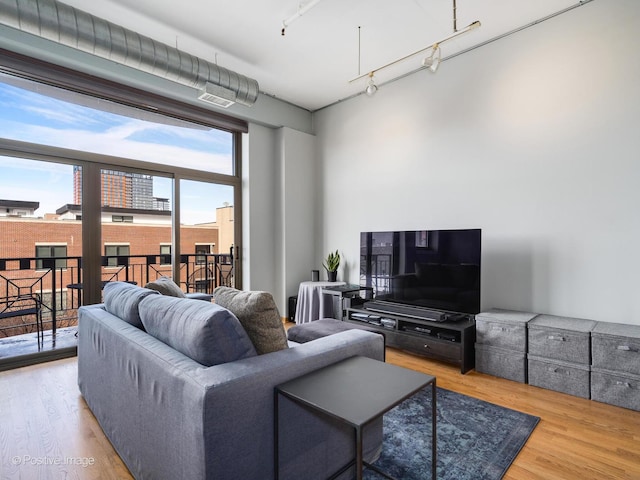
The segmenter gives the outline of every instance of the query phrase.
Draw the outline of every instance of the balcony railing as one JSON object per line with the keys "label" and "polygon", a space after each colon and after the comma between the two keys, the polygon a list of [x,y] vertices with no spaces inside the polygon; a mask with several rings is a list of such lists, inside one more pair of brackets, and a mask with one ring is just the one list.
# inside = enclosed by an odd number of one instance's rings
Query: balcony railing
{"label": "balcony railing", "polygon": [[[57,328],[77,325],[77,310],[83,303],[82,257],[57,257],[53,258],[10,258],[0,259],[0,338],[36,332],[40,323],[42,329],[51,330],[54,335]],[[229,254],[209,254],[200,253],[180,255],[180,287],[186,292],[212,293],[217,286],[234,286],[233,257]],[[103,256],[101,272],[102,285],[114,281],[124,281],[143,286],[161,276],[171,276],[171,255],[131,255],[127,256]],[[34,311],[32,305],[38,306]]]}

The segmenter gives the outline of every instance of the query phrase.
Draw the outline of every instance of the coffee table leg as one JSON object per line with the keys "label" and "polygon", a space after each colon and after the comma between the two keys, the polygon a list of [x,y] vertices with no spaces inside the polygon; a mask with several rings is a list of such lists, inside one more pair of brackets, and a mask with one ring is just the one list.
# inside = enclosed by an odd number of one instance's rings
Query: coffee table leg
{"label": "coffee table leg", "polygon": [[437,399],[436,390],[436,379],[434,378],[431,385],[432,389],[432,480],[437,480],[437,471],[436,473],[437,465],[437,416],[436,397]]}

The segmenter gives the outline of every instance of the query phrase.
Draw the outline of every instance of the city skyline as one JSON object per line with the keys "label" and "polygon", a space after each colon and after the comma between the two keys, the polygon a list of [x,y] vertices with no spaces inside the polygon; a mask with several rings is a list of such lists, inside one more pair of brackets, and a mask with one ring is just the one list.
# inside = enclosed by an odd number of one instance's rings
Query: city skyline
{"label": "city skyline", "polygon": [[[55,214],[56,210],[68,204],[74,204],[73,191],[73,166],[5,157],[0,156],[0,200],[39,202],[40,206],[35,212],[35,217],[43,217],[47,214]],[[217,221],[215,209],[233,204],[232,188],[227,186],[182,180],[189,188],[182,187],[181,212],[181,223],[195,225]],[[171,179],[162,177],[153,177],[153,197],[169,198],[169,203],[172,209],[174,202],[172,195]],[[24,180],[29,179],[28,183]]]}

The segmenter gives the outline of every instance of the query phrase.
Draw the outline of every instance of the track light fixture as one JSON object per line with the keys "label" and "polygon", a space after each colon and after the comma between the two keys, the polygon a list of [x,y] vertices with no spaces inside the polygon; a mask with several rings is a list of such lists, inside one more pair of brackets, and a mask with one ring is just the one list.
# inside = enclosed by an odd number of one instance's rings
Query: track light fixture
{"label": "track light fixture", "polygon": [[441,62],[441,50],[440,45],[445,42],[464,34],[481,26],[480,21],[475,21],[459,31],[457,28],[456,7],[456,0],[453,0],[453,33],[446,37],[428,46],[400,58],[370,71],[369,73],[361,75],[349,81],[351,83],[357,81],[365,77],[369,76],[369,81],[365,90],[365,93],[370,96],[374,94],[378,89],[373,80],[374,73],[408,59],[425,51],[430,50],[429,54],[422,60],[422,66],[428,69],[434,74],[437,70]]}
{"label": "track light fixture", "polygon": [[435,73],[439,66],[441,61],[441,52],[438,42],[432,46],[431,53],[426,57],[422,61],[422,65],[427,68],[432,72]]}
{"label": "track light fixture", "polygon": [[374,74],[372,71],[369,75],[369,79],[365,92],[367,96],[372,96],[377,92],[378,88],[373,78]]}
{"label": "track light fixture", "polygon": [[297,12],[282,22],[281,36],[285,36],[286,30],[291,24],[310,10],[323,0],[310,0],[307,4],[303,6],[302,3],[299,4]]}

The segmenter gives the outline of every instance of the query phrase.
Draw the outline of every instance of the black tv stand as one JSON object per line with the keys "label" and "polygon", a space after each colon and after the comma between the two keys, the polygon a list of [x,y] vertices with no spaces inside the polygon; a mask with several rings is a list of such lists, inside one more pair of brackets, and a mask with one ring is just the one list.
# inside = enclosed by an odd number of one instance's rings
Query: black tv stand
{"label": "black tv stand", "polygon": [[[392,311],[397,305],[386,302],[366,302],[361,308],[346,308],[343,320],[356,326],[379,331],[385,336],[386,346],[402,349],[414,353],[460,366],[461,373],[465,373],[474,368],[475,364],[475,316],[448,312],[436,312],[445,315],[445,320],[433,320],[408,314],[406,310],[402,309]],[[387,310],[382,311],[378,308],[382,303]]]}

